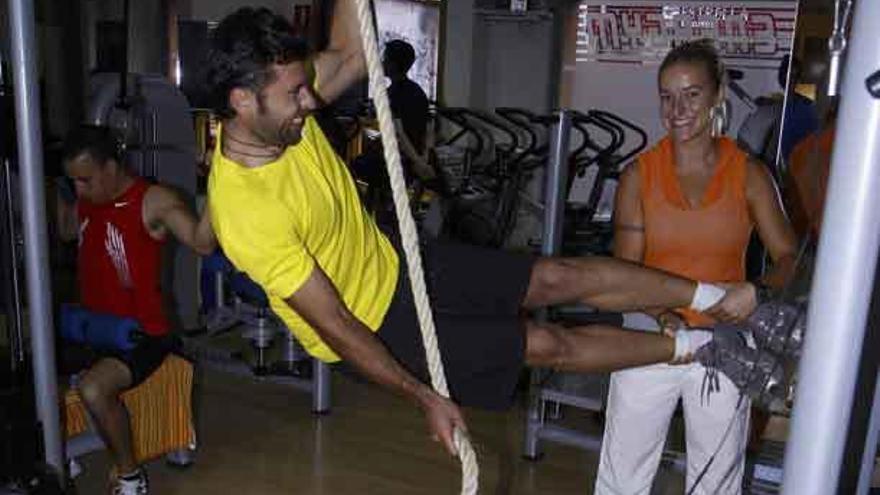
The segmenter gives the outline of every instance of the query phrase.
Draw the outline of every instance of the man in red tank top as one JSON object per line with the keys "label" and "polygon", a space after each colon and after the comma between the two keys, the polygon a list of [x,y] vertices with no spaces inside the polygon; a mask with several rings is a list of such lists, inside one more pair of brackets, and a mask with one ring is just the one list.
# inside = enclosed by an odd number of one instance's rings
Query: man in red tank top
{"label": "man in red tank top", "polygon": [[63,156],[66,175],[73,181],[75,197],[62,198],[58,203],[58,224],[61,237],[66,240],[77,240],[79,249],[77,262],[81,306],[92,312],[136,320],[145,337],[130,351],[98,352],[86,370],[81,372],[77,388],[114,460],[117,475],[113,482],[113,494],[146,494],[148,490],[145,471],[134,461],[127,412],[119,397],[120,393],[141,383],[161,364],[170,349],[170,323],[163,306],[164,300],[160,283],[162,247],[169,234],[202,255],[214,250],[216,242],[206,210],[201,219],[197,219],[179,195],[166,186],[152,184],[132,174],[125,165],[118,139],[108,127],[83,126],[72,133],[66,141]]}

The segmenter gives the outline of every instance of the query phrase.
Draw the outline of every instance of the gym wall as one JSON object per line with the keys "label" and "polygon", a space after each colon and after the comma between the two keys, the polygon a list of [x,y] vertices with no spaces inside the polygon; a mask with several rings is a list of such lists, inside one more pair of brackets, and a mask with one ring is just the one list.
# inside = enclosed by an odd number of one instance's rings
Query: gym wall
{"label": "gym wall", "polygon": [[441,90],[441,100],[445,105],[489,109],[501,106],[521,107],[543,113],[555,106],[557,88],[558,44],[559,20],[553,5],[566,2],[552,2],[523,14],[513,14],[503,8],[491,9],[477,8],[472,0],[446,0],[445,7],[444,57]]}
{"label": "gym wall", "polygon": [[[657,34],[664,10],[673,6],[695,9],[727,9],[735,15],[744,9],[754,22],[749,31],[738,34],[736,47],[731,33],[729,43],[721,33],[708,29],[676,30],[673,36],[694,39],[708,36],[722,41],[727,49],[722,48],[722,57],[727,68],[741,70],[744,78],[738,82],[752,98],[783,92],[777,82],[777,70],[781,59],[789,50],[792,40],[797,2],[793,0],[773,1],[729,2],[725,1],[673,2],[658,0],[643,0],[620,2],[601,0],[582,0],[570,5],[566,18],[563,64],[560,90],[562,106],[580,110],[599,108],[611,111],[642,125],[653,143],[664,134],[659,117],[659,101],[657,95],[657,70],[666,50],[660,47],[670,33]],[[729,130],[734,133],[750,110],[744,102],[728,90],[727,96],[732,106]],[[613,16],[630,26],[630,30],[609,29],[609,24],[599,25],[604,16]],[[587,20],[592,30],[588,41],[585,24]],[[645,45],[652,42],[659,47],[651,51]]]}

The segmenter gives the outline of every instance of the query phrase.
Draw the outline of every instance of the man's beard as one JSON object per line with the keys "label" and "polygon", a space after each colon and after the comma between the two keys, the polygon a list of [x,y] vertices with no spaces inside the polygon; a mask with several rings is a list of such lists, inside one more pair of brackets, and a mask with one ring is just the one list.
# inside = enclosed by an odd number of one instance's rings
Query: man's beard
{"label": "man's beard", "polygon": [[[297,118],[305,118],[305,116],[296,116],[286,119],[276,126],[268,126],[260,132],[260,137],[267,145],[279,147],[283,148],[289,146],[295,145],[301,140],[302,134],[302,125],[296,125],[293,121]],[[258,114],[262,117],[266,119],[267,123],[275,124],[269,116],[267,108],[263,99],[259,97],[258,102]]]}
{"label": "man's beard", "polygon": [[288,124],[260,126],[263,128],[258,129],[256,133],[262,142],[271,147],[283,148],[298,144],[302,137],[302,128],[292,123],[286,123]]}
{"label": "man's beard", "polygon": [[278,139],[282,146],[290,146],[298,144],[302,137],[302,127],[292,123],[286,124],[282,124],[279,128],[277,133]]}

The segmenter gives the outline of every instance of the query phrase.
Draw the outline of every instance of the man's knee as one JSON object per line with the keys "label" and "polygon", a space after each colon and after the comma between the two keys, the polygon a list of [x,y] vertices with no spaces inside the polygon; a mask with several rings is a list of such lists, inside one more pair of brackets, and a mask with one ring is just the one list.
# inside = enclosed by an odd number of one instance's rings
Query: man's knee
{"label": "man's knee", "polygon": [[103,384],[101,380],[90,372],[83,376],[77,384],[77,389],[81,398],[88,408],[93,411],[101,407],[111,398],[110,388]]}
{"label": "man's knee", "polygon": [[130,381],[130,373],[125,365],[107,360],[103,360],[83,374],[77,384],[77,389],[82,399],[90,409],[102,408],[109,401],[115,400],[118,396],[127,386]]}
{"label": "man's knee", "polygon": [[527,302],[531,301],[539,305],[548,301],[556,301],[562,298],[577,298],[581,288],[599,285],[602,274],[600,266],[592,262],[592,258],[542,258],[535,264],[527,296]]}
{"label": "man's knee", "polygon": [[568,260],[564,258],[541,258],[535,265],[533,273],[533,281],[535,288],[543,292],[562,286],[570,279],[572,270],[575,269],[572,263]]}
{"label": "man's knee", "polygon": [[569,346],[562,333],[562,329],[554,325],[528,320],[526,324],[526,362],[529,366],[556,367],[565,361],[568,354]]}

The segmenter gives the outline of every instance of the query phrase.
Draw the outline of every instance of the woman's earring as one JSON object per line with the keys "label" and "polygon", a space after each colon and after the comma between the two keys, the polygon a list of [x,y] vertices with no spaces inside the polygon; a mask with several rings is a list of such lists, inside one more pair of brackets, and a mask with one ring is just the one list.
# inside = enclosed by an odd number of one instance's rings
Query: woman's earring
{"label": "woman's earring", "polygon": [[710,108],[710,123],[711,127],[710,132],[712,137],[719,137],[723,135],[727,127],[728,121],[728,114],[726,102],[723,102]]}

